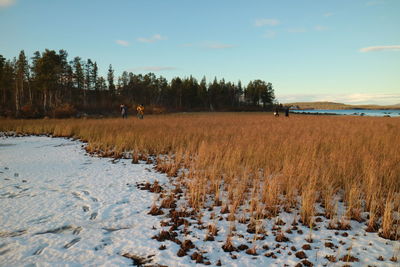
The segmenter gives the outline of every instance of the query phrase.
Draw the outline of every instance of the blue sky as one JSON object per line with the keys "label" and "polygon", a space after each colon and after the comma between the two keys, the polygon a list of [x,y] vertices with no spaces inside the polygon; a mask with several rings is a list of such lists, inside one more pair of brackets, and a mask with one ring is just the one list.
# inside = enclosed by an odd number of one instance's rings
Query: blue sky
{"label": "blue sky", "polygon": [[168,79],[192,75],[200,80],[205,74],[209,82],[215,77],[234,82],[241,80],[245,85],[249,80],[260,79],[273,83],[279,102],[310,101],[334,101],[357,104],[369,103],[386,104],[400,103],[400,0],[253,0],[179,0],[117,0],[113,1],[93,0],[0,0],[0,54],[7,58],[16,57],[22,48],[28,56],[32,56],[34,51],[47,49],[66,49],[70,59],[78,55],[84,59],[89,58],[97,62],[103,75],[111,63],[117,76],[124,70],[140,73],[153,72]]}

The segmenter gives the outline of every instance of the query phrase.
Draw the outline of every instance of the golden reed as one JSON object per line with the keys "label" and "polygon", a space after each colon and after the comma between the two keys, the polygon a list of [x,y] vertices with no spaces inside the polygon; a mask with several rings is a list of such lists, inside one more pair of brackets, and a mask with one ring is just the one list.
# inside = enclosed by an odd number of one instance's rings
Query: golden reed
{"label": "golden reed", "polygon": [[[399,216],[400,206],[400,118],[296,115],[276,118],[269,113],[196,113],[146,116],[145,120],[129,119],[88,119],[0,120],[0,131],[30,134],[51,134],[55,136],[78,138],[88,143],[86,150],[108,156],[119,157],[126,152],[144,156],[157,155],[157,163],[163,171],[173,176],[180,173],[179,181],[187,188],[188,201],[193,208],[201,208],[208,204],[207,199],[211,196],[215,205],[227,206],[234,217],[240,218],[247,211],[250,218],[256,219],[262,216],[275,216],[283,209],[287,211],[299,208],[301,221],[307,225],[312,225],[316,202],[326,208],[326,216],[331,219],[340,216],[341,222],[351,219],[362,220],[363,212],[369,212],[369,225],[373,229],[380,225],[382,237],[398,239]],[[342,214],[337,214],[337,201],[344,201],[347,210]],[[251,205],[246,211],[244,205]],[[183,168],[186,172],[177,172]]]}

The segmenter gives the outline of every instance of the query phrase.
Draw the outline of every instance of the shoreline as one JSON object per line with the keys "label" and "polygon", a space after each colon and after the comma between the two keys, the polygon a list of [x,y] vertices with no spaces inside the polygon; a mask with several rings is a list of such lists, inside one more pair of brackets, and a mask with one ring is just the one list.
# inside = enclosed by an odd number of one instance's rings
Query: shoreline
{"label": "shoreline", "polygon": [[[399,112],[383,112],[381,113],[377,112],[373,112],[374,110],[368,110],[364,109],[360,110],[354,109],[350,109],[348,110],[292,110],[289,112],[293,114],[314,115],[333,115],[344,116],[342,115],[351,116],[359,116],[364,117],[362,116],[371,117],[400,117],[400,109]],[[364,112],[355,112],[357,111],[366,111]],[[344,112],[346,111],[350,111],[348,113]],[[372,112],[368,112],[368,111],[372,111]]]}

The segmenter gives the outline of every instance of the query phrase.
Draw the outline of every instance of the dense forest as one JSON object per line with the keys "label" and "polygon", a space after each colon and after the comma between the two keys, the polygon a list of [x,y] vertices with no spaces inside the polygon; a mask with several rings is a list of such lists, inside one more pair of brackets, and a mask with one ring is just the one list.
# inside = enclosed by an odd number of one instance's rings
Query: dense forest
{"label": "dense forest", "polygon": [[184,111],[221,111],[266,110],[271,109],[275,101],[274,90],[271,83],[260,80],[251,81],[244,87],[241,82],[235,83],[216,78],[211,82],[207,82],[205,77],[199,82],[193,77],[176,77],[169,81],[165,78],[151,73],[143,75],[125,71],[116,78],[111,64],[105,78],[99,75],[97,63],[90,59],[84,60],[80,57],[76,57],[69,61],[67,52],[63,50],[56,51],[47,49],[43,52],[36,51],[29,61],[23,50],[20,52],[18,58],[7,59],[0,55],[0,115],[10,117],[36,118],[45,116],[54,117],[62,117],[81,116],[85,114],[104,115],[112,115],[119,112],[119,104],[125,104],[132,110],[138,104],[144,104],[146,108],[146,113],[154,113]]}

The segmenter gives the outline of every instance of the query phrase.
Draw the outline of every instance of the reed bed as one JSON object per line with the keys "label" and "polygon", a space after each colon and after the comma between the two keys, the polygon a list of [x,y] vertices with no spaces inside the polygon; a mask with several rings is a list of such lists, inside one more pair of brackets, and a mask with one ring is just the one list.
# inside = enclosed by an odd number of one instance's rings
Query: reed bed
{"label": "reed bed", "polygon": [[[87,151],[105,156],[120,157],[129,153],[134,158],[156,157],[157,168],[176,178],[186,190],[188,205],[197,210],[211,206],[222,206],[234,221],[245,218],[255,223],[261,219],[275,217],[282,211],[290,212],[298,210],[303,224],[312,226],[317,206],[325,207],[325,216],[331,220],[330,226],[345,229],[351,219],[366,222],[369,231],[378,231],[382,237],[399,240],[400,184],[400,118],[376,118],[370,117],[294,115],[288,118],[284,117],[275,118],[270,113],[201,113],[148,116],[143,121],[132,118],[127,120],[117,119],[13,120],[0,119],[0,131],[28,134],[49,134],[56,136],[77,138],[87,142]],[[338,202],[343,202],[346,208],[342,213],[337,210]]]}

